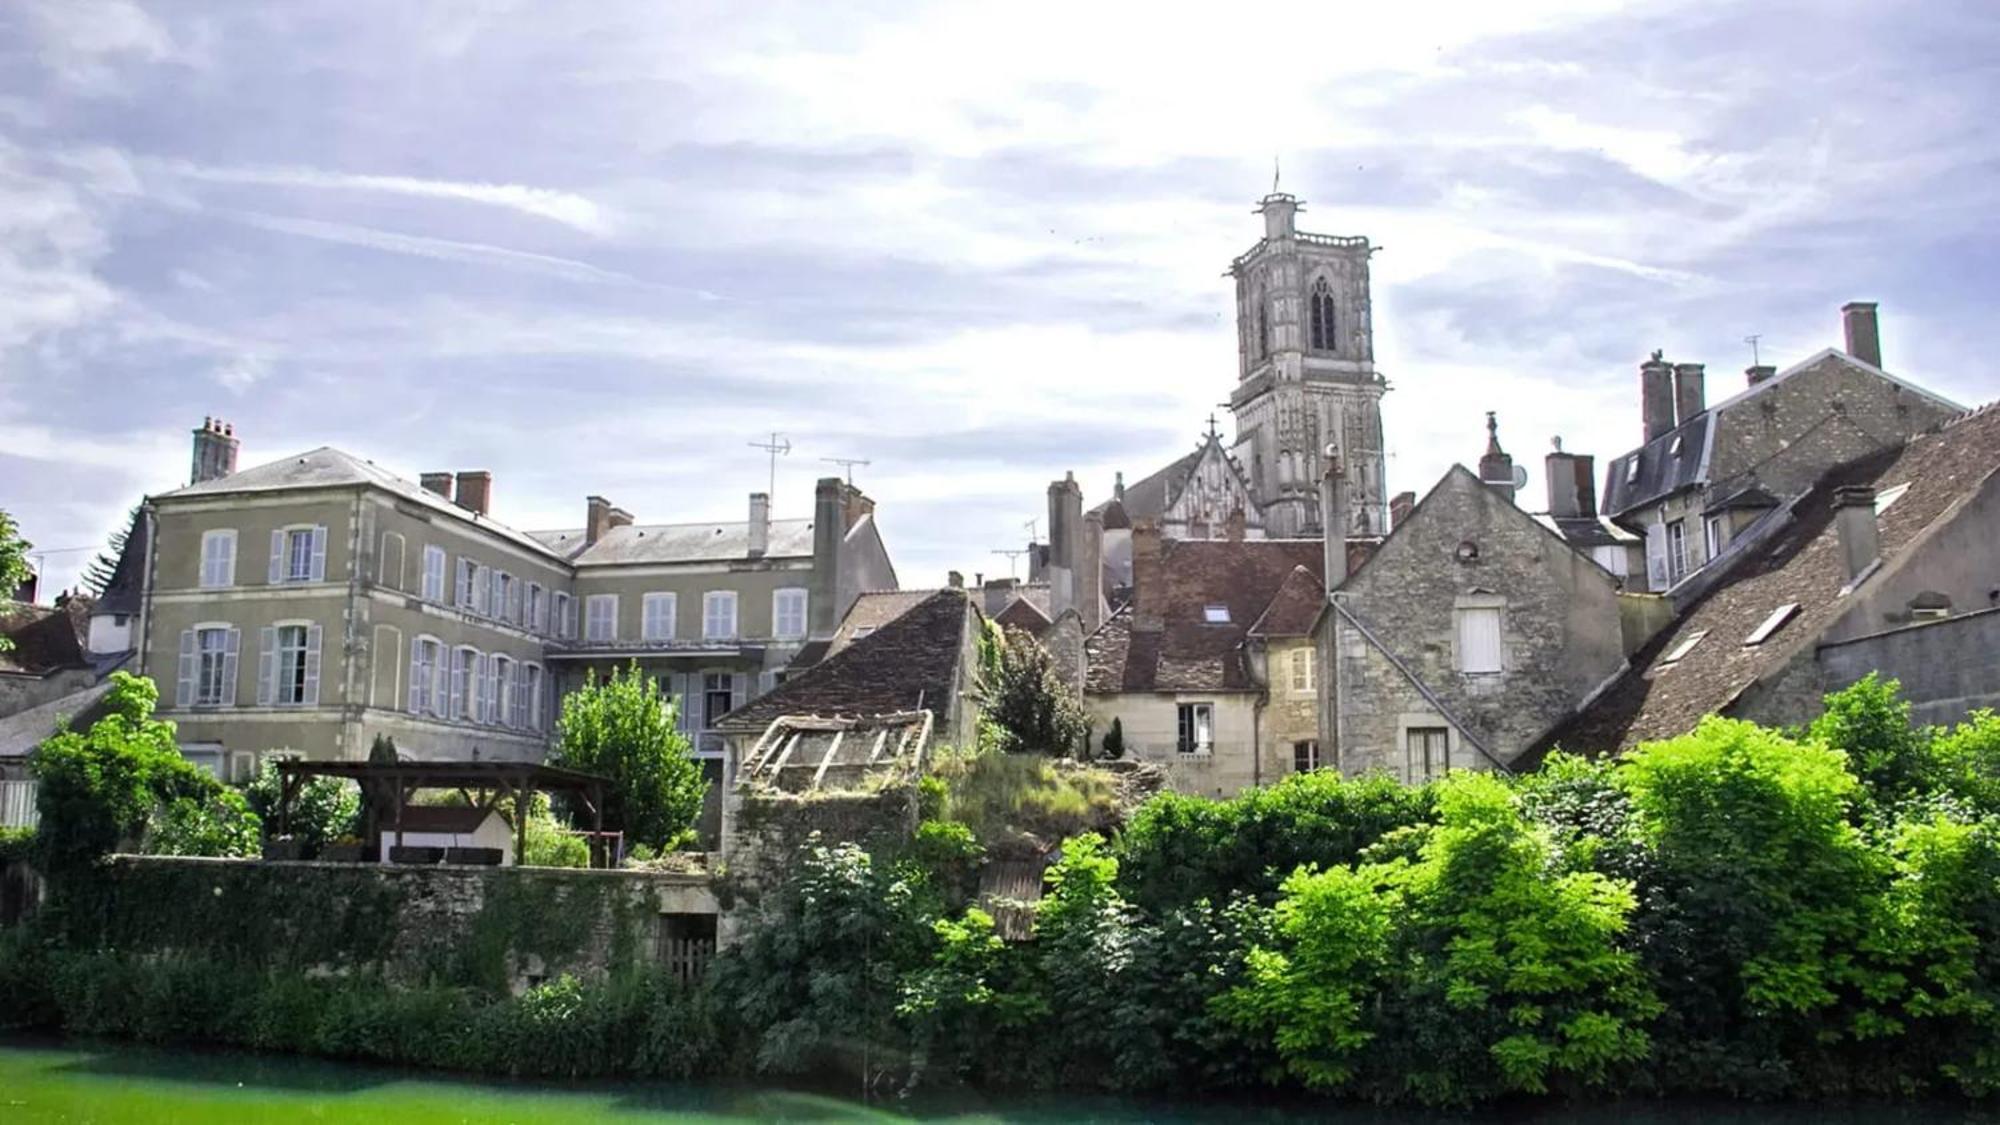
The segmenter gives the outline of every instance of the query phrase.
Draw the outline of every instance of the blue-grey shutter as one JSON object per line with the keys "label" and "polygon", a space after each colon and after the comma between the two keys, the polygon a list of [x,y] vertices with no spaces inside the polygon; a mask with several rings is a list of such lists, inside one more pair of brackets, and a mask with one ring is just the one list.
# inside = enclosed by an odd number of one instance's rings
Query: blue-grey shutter
{"label": "blue-grey shutter", "polygon": [[277,679],[278,643],[278,629],[273,626],[264,626],[260,632],[260,649],[258,671],[257,702],[259,706],[269,706],[275,702],[275,684]]}
{"label": "blue-grey shutter", "polygon": [[183,710],[193,705],[197,659],[195,630],[185,629],[180,632],[178,671],[176,689],[176,707]]}
{"label": "blue-grey shutter", "polygon": [[284,580],[285,532],[281,529],[274,529],[271,534],[271,546],[268,575],[269,584],[278,584]]}
{"label": "blue-grey shutter", "polygon": [[306,648],[304,659],[304,676],[303,703],[307,706],[317,706],[321,668],[322,626],[314,624],[307,629]]}
{"label": "blue-grey shutter", "polygon": [[485,683],[482,713],[484,721],[497,725],[503,722],[500,668],[500,657],[496,654],[488,653],[485,659]]}
{"label": "blue-grey shutter", "polygon": [[313,528],[312,549],[310,579],[315,582],[325,581],[327,543],[327,527],[322,524]]}
{"label": "blue-grey shutter", "polygon": [[422,710],[423,683],[420,657],[423,642],[421,638],[412,638],[410,653],[410,676],[407,709],[411,714],[419,714]]}
{"label": "blue-grey shutter", "polygon": [[464,703],[468,669],[465,650],[455,649],[449,653],[449,681],[446,718],[456,719],[460,716]]}
{"label": "blue-grey shutter", "polygon": [[239,659],[240,629],[231,628],[227,631],[223,669],[223,678],[222,705],[233,706],[235,702]]}

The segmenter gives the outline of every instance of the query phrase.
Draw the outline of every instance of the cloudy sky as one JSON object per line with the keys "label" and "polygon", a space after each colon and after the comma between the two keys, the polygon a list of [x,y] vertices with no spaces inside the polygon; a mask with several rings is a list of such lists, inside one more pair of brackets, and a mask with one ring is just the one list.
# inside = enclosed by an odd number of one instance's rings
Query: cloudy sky
{"label": "cloudy sky", "polygon": [[[185,482],[190,428],[212,413],[236,423],[247,465],[331,443],[399,470],[491,468],[499,517],[528,529],[580,524],[585,494],[602,493],[649,522],[738,517],[767,474],[758,435],[781,430],[794,449],[778,466],[777,515],[805,516],[825,457],[857,457],[906,587],[939,583],[947,567],[1004,574],[1050,479],[1074,469],[1090,501],[1189,449],[1235,377],[1227,261],[1254,242],[1275,156],[1311,230],[1374,238],[1377,361],[1387,375],[1391,489],[1425,490],[1452,461],[1477,459],[1485,409],[1497,409],[1510,451],[1536,471],[1550,438],[1608,457],[1637,437],[1636,364],[1651,349],[1709,364],[1712,392],[1739,386],[1752,332],[1780,366],[1837,342],[1843,300],[1881,301],[1886,366],[1967,405],[2000,396],[1994,365],[2000,163],[2000,6],[1982,2],[1555,3],[1228,5],[780,3],[133,3],[122,0],[0,0],[0,502],[43,549],[97,544],[135,499]],[[89,553],[50,555],[52,583],[68,583]]]}

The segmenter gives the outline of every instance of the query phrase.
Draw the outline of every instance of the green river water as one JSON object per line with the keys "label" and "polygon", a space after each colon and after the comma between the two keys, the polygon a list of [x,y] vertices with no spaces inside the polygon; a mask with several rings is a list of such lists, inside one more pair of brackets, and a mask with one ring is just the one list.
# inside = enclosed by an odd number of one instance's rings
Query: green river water
{"label": "green river water", "polygon": [[1559,1122],[1586,1125],[1749,1125],[1915,1125],[1922,1123],[2000,1123],[2000,1114],[1957,1105],[1909,1107],[1773,1107],[1618,1104],[1453,1116],[1322,1105],[1264,1106],[1253,1102],[1180,1104],[1085,1099],[961,1100],[924,1106],[868,1106],[830,1096],[773,1090],[701,1086],[517,1084],[460,1080],[435,1075],[294,1058],[104,1046],[12,1044],[0,1046],[0,1123],[7,1125],[128,1125],[132,1123],[219,1123],[360,1122],[372,1125],[413,1123],[722,1122],[774,1121],[821,1122],[877,1121],[1242,1123],[1327,1121],[1342,1125],[1406,1125],[1500,1119],[1537,1125]]}

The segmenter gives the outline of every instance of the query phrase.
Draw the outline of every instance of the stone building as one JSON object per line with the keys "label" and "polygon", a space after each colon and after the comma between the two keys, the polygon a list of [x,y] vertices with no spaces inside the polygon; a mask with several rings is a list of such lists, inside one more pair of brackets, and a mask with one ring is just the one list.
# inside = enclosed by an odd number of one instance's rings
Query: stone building
{"label": "stone building", "polygon": [[1988,406],[1827,472],[1802,495],[1782,504],[1717,565],[1718,577],[1633,658],[1631,669],[1587,709],[1543,742],[1577,752],[1609,752],[1684,733],[1712,712],[1782,726],[1806,722],[1818,714],[1824,694],[1849,685],[1872,671],[1900,680],[1918,723],[1950,723],[1979,708],[2000,707],[2000,466],[2000,406]]}
{"label": "stone building", "polygon": [[1961,411],[1961,407],[1882,370],[1876,305],[1852,302],[1843,308],[1846,352],[1826,349],[1780,373],[1768,365],[1748,368],[1746,388],[1712,407],[1707,405],[1703,364],[1669,362],[1657,352],[1639,368],[1644,444],[1612,461],[1605,477],[1603,513],[1645,542],[1644,589],[1669,592],[1726,551],[1730,543],[1784,502],[1798,495],[1834,466],[1876,450],[1891,447]]}
{"label": "stone building", "polygon": [[770,687],[808,640],[827,637],[863,588],[892,588],[896,582],[867,498],[834,477],[820,481],[811,520],[772,520],[768,496],[753,493],[745,522],[644,525],[598,496],[589,499],[583,528],[528,534],[492,517],[493,480],[489,472],[427,473],[414,483],[368,461],[328,447],[236,472],[234,434],[209,424],[196,431],[196,470],[220,473],[148,499],[119,571],[137,576],[127,622],[137,668],[161,685],[161,714],[177,722],[184,750],[228,777],[241,777],[272,751],[319,759],[360,759],[376,735],[390,735],[404,754],[419,760],[538,759],[545,753],[561,695],[595,669],[636,660],[682,701],[681,715],[712,773],[721,776],[720,718]]}

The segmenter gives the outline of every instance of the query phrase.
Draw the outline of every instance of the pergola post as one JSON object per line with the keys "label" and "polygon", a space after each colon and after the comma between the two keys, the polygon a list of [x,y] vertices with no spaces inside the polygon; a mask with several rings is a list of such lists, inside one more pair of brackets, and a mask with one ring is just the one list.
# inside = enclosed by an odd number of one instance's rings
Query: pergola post
{"label": "pergola post", "polygon": [[526,785],[510,784],[514,794],[516,849],[516,866],[524,865],[528,817],[530,809],[532,792]]}

